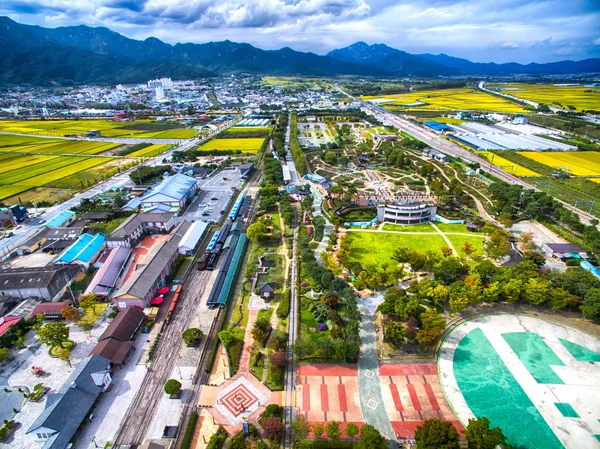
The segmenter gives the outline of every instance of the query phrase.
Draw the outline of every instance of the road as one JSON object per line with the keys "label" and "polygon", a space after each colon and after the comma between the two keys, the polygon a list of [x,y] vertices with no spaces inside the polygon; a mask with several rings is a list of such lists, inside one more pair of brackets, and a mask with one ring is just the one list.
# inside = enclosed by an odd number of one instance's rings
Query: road
{"label": "road", "polygon": [[[507,183],[520,185],[528,189],[539,191],[537,188],[517,177],[506,172],[500,168],[493,165],[487,160],[474,154],[458,145],[441,137],[433,132],[400,117],[382,108],[371,103],[362,101],[359,99],[350,95],[344,91],[336,84],[334,88],[352,99],[361,103],[362,107],[370,111],[380,120],[385,123],[389,123],[410,135],[417,138],[425,143],[429,146],[443,153],[454,157],[459,158],[468,163],[479,163],[482,170]],[[596,217],[556,198],[554,199],[561,203],[564,207],[578,215],[583,223],[588,224]]]}
{"label": "road", "polygon": [[[35,220],[20,225],[19,229],[13,230],[13,236],[7,239],[3,239],[0,244],[0,258],[4,259],[5,257],[40,230],[44,222],[50,218],[65,210],[78,206],[82,199],[87,198],[91,198],[108,190],[112,187],[125,185],[130,182],[129,175],[137,168],[134,167],[110,178],[88,189],[78,193],[63,202],[48,208]],[[239,119],[235,119],[227,123],[212,133],[200,139],[196,138],[185,141],[176,147],[160,155],[145,161],[139,165],[155,166],[161,164],[163,159],[171,157],[173,151],[185,151],[210,139],[230,127],[235,125]]]}

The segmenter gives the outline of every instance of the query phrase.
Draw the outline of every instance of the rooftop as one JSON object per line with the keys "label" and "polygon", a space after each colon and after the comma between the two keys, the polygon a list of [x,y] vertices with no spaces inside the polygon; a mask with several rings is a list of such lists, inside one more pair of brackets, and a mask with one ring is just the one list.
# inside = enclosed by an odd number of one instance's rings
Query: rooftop
{"label": "rooftop", "polygon": [[69,210],[65,210],[52,218],[46,222],[46,227],[50,228],[62,226],[62,225],[75,215],[75,212]]}
{"label": "rooftop", "polygon": [[148,193],[142,200],[142,202],[150,201],[154,202],[180,200],[186,197],[190,189],[192,189],[196,184],[196,179],[182,174],[175,174],[177,175],[170,176],[161,182]]}
{"label": "rooftop", "polygon": [[81,271],[81,267],[77,265],[52,265],[44,267],[22,267],[16,268],[0,269],[0,292],[3,288],[8,290],[21,289],[27,289],[46,288],[51,284],[56,276],[66,274],[66,277],[71,279]]}
{"label": "rooftop", "polygon": [[107,339],[115,339],[121,341],[130,341],[145,317],[144,312],[134,307],[130,307],[120,311],[104,332],[99,339],[100,342]]}
{"label": "rooftop", "polygon": [[80,235],[79,239],[63,252],[54,263],[71,263],[77,261],[85,263],[90,263],[91,259],[101,248],[104,244],[105,240],[105,235],[101,233],[95,235],[87,234]]}
{"label": "rooftop", "polygon": [[158,222],[163,223],[167,222],[173,218],[174,214],[170,213],[141,213],[132,215],[111,233],[111,237],[124,237],[134,232],[137,228],[145,223],[153,223]]}

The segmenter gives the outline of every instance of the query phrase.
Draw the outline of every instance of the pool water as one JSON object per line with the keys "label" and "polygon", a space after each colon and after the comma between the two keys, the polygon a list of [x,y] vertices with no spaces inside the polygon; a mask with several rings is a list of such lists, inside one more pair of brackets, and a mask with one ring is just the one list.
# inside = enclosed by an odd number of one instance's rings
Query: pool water
{"label": "pool water", "polygon": [[[527,449],[560,449],[564,447],[504,363],[482,331],[478,328],[469,332],[459,343],[454,354],[453,369],[457,383],[468,406],[476,417],[486,416],[493,426],[500,427],[508,439],[508,443],[516,447]],[[529,354],[533,357],[548,357],[535,338],[519,333],[524,335],[507,334],[514,345],[523,349],[523,360],[529,360]],[[532,352],[527,352],[528,347]]]}

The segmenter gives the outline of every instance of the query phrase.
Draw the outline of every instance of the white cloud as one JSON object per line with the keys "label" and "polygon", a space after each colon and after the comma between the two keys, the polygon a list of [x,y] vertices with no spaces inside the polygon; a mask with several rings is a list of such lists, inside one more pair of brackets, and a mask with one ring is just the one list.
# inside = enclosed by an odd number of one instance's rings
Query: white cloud
{"label": "white cloud", "polygon": [[502,45],[503,48],[512,49],[520,48],[518,47],[520,46],[516,43],[511,41],[512,42],[504,42]]}

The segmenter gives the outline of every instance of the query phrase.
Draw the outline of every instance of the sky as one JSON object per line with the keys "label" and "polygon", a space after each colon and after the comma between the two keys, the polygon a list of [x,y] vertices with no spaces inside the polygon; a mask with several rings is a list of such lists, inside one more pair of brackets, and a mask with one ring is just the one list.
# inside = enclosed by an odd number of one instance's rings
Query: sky
{"label": "sky", "polygon": [[1,0],[0,15],[6,15],[19,22],[50,27],[78,25],[105,26],[130,38],[143,39],[153,36],[172,44],[179,42],[203,42],[227,40],[249,43],[264,49],[278,49],[286,46],[301,51],[310,51],[320,54],[361,41],[371,44],[382,43],[412,53],[443,53],[480,62],[547,62],[569,59],[577,60],[600,56],[600,0],[311,0]]}

